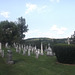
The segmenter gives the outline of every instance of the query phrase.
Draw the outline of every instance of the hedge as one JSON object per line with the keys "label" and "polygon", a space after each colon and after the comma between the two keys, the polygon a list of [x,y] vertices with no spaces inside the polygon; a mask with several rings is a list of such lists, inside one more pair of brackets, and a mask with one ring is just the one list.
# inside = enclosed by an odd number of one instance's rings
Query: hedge
{"label": "hedge", "polygon": [[54,51],[57,58],[58,62],[63,63],[70,64],[74,64],[75,62],[75,45],[68,45],[62,44],[58,44],[53,46],[53,51]]}

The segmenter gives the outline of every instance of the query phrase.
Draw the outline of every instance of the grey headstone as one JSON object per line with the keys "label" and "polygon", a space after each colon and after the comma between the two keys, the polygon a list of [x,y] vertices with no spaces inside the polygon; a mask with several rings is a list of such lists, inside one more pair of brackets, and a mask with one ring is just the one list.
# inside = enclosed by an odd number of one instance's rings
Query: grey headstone
{"label": "grey headstone", "polygon": [[14,64],[14,61],[12,59],[12,52],[13,51],[9,50],[7,52],[7,63],[10,64]]}

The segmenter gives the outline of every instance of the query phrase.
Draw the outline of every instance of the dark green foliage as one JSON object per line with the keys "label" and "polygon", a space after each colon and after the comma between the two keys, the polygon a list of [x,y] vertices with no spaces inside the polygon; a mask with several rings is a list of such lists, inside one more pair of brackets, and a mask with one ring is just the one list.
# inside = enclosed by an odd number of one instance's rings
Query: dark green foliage
{"label": "dark green foliage", "polygon": [[55,53],[58,61],[61,63],[74,64],[75,62],[75,45],[67,45],[63,44],[65,45],[61,44],[57,44],[59,45],[54,45],[53,48],[53,50]]}
{"label": "dark green foliage", "polygon": [[17,29],[18,29],[14,22],[5,21],[1,21],[0,24],[0,30],[1,28],[0,33],[0,39],[1,37],[0,42],[2,42],[4,45],[7,41],[10,45],[14,42],[14,40],[18,39],[14,37],[16,37],[17,36],[18,37],[18,34],[17,31],[18,33]]}
{"label": "dark green foliage", "polygon": [[21,18],[18,18],[18,24],[17,25],[18,27],[19,39],[20,42],[18,43],[21,43],[23,38],[25,37],[25,33],[24,35],[23,33],[28,31],[28,25],[26,25],[26,21],[23,17],[19,17]]}
{"label": "dark green foliage", "polygon": [[1,21],[0,24],[0,41],[4,46],[6,42],[7,44],[7,41],[9,45],[11,45],[15,42],[16,43],[20,43],[25,36],[26,35],[22,33],[27,32],[28,28],[27,30],[28,26],[29,25],[26,25],[25,19],[21,17],[22,18],[18,18],[18,23],[12,22],[6,21],[8,20],[4,21]]}

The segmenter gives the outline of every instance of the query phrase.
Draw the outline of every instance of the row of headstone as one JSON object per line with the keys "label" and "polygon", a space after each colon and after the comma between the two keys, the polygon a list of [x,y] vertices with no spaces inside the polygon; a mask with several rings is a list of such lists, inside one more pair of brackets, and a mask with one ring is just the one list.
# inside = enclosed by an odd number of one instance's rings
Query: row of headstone
{"label": "row of headstone", "polygon": [[18,53],[22,53],[23,51],[23,55],[25,55],[27,51],[29,57],[31,54],[31,53],[36,55],[36,57],[37,59],[40,53],[40,49],[37,49],[35,45],[35,47],[30,46],[32,45],[27,46],[29,45],[25,46],[26,45],[22,46],[24,45],[17,45],[16,48],[16,52]]}
{"label": "row of headstone", "polygon": [[[30,56],[32,52],[33,55],[33,52],[36,56],[34,57],[38,58],[40,54],[41,55],[44,55],[43,44],[41,42],[41,49],[37,49],[35,45],[35,47],[31,47],[33,46],[29,45],[30,46],[26,45],[28,46],[22,45],[16,45],[15,49],[16,47],[16,50],[17,53],[23,53],[21,54],[25,55],[27,51],[28,56]],[[49,56],[53,56],[55,54],[51,51],[53,50],[51,48],[49,44],[48,47],[46,50],[46,54]]]}
{"label": "row of headstone", "polygon": [[[32,51],[32,55],[34,52],[36,58],[40,57],[38,56],[40,55],[44,55],[43,48],[43,44],[41,42],[41,49],[37,49],[35,45],[35,47],[31,47],[33,46],[29,45],[30,46],[26,45],[28,46],[22,45],[15,45],[14,43],[16,50],[16,52],[21,53],[22,51],[24,56],[26,53],[27,52],[28,52],[28,56],[30,56]],[[7,55],[7,63],[9,64],[13,64],[14,62],[12,59],[12,51],[10,50],[8,50]],[[48,47],[46,50],[48,56],[53,56],[53,53],[51,48],[49,44]],[[2,50],[2,44],[0,42],[0,53],[3,58],[4,56],[4,50]],[[5,46],[6,46],[7,49],[8,47],[8,43],[7,42]]]}

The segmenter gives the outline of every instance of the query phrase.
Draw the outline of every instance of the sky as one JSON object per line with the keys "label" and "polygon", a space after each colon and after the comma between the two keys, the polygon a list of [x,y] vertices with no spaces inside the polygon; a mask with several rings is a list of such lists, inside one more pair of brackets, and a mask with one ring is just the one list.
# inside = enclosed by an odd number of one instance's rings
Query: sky
{"label": "sky", "polygon": [[0,0],[0,21],[8,20],[9,21],[17,21],[18,18],[22,16],[22,17],[26,19],[26,24],[28,24],[28,30],[29,28],[28,32],[25,33],[26,36],[25,39],[32,38],[46,37],[49,38],[65,38],[72,37],[70,36],[74,33],[75,29],[75,0]]}

